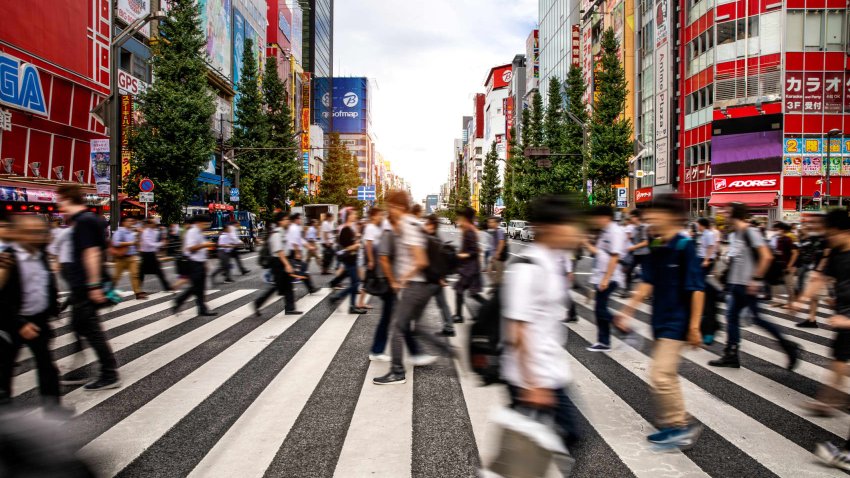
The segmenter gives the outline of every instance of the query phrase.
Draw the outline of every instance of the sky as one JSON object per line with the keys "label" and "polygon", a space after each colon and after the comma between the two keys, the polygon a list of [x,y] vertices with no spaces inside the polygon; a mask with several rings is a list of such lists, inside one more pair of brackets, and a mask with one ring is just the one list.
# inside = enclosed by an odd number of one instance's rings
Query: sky
{"label": "sky", "polygon": [[428,194],[437,194],[442,183],[446,182],[453,153],[453,139],[461,137],[463,115],[472,116],[473,94],[484,91],[484,83],[491,67],[511,62],[516,54],[525,53],[525,40],[537,22],[538,0],[339,0],[335,2],[334,27],[334,76],[365,76],[373,80],[372,121],[377,150],[392,164],[392,168],[410,183],[414,200],[421,201]]}

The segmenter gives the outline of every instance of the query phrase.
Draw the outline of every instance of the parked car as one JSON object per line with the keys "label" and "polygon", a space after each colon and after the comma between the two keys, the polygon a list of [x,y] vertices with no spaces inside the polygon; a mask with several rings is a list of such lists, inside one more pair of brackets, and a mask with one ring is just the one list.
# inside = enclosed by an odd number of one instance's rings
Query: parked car
{"label": "parked car", "polygon": [[526,227],[527,223],[526,221],[518,220],[513,220],[508,223],[507,232],[508,237],[513,238],[511,239],[516,239],[520,238],[521,230]]}
{"label": "parked car", "polygon": [[528,242],[534,241],[534,226],[528,225],[522,229],[520,233],[520,240],[525,241],[530,241]]}
{"label": "parked car", "polygon": [[506,235],[507,233],[507,223],[505,222],[501,222],[499,223],[499,227]]}

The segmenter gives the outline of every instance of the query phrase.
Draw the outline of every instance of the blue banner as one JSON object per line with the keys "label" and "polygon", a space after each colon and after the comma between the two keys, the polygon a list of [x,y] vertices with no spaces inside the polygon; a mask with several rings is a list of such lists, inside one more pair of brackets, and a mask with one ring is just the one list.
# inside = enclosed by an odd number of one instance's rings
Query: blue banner
{"label": "blue banner", "polygon": [[344,133],[362,134],[368,132],[369,115],[368,98],[368,78],[333,78],[333,128],[335,132]]}

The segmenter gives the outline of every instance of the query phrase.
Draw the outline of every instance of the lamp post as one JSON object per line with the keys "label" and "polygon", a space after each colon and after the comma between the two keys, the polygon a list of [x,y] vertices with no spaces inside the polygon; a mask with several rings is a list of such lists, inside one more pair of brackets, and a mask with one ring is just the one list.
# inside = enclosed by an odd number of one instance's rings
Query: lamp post
{"label": "lamp post", "polygon": [[827,140],[826,143],[826,158],[827,162],[826,169],[826,191],[824,199],[825,208],[829,208],[830,200],[831,183],[830,179],[831,167],[831,138],[841,135],[841,130],[836,128],[835,128],[826,133]]}
{"label": "lamp post", "polygon": [[[116,36],[112,40],[110,48],[110,98],[107,106],[109,113],[107,114],[110,139],[110,230],[115,231],[118,227],[120,216],[120,202],[118,196],[118,185],[121,178],[121,166],[118,130],[121,103],[119,99],[119,90],[117,80],[119,65],[120,47],[146,24],[154,20],[161,20],[167,16],[162,10],[153,13],[149,13],[137,19],[130,24]],[[110,30],[114,27],[110,24]]]}

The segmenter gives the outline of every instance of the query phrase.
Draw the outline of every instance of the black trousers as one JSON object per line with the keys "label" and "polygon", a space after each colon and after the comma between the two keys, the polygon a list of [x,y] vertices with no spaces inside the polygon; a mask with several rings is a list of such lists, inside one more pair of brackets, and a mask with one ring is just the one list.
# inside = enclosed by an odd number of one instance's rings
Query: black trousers
{"label": "black trousers", "polygon": [[40,393],[45,404],[58,404],[60,395],[58,370],[54,363],[49,349],[50,331],[47,314],[42,314],[26,318],[27,322],[31,322],[41,329],[40,335],[32,340],[25,340],[20,336],[19,331],[4,327],[2,337],[0,341],[0,402],[6,402],[12,399],[12,377],[14,367],[20,347],[25,344],[30,350],[36,362]]}
{"label": "black trousers", "polygon": [[222,249],[217,250],[217,254],[219,261],[219,266],[211,275],[211,280],[215,280],[215,277],[220,274],[224,274],[225,280],[229,281],[231,280],[230,267],[230,262],[233,256],[232,257],[231,251],[226,251]]}
{"label": "black trousers", "polygon": [[284,297],[285,303],[285,310],[290,311],[295,310],[295,303],[292,280],[291,276],[287,273],[281,261],[274,256],[270,261],[270,268],[275,280],[275,284],[270,284],[264,292],[257,298],[255,304],[258,311],[263,305],[275,292]]}
{"label": "black trousers", "polygon": [[155,275],[161,283],[163,290],[170,290],[171,286],[166,279],[162,270],[157,256],[155,252],[141,252],[141,265],[139,271],[139,277],[140,287],[143,288],[146,275],[151,274]]}
{"label": "black trousers", "polygon": [[232,259],[236,264],[240,271],[243,275],[248,273],[248,269],[246,269],[242,263],[240,252],[236,249],[230,250],[230,255]]}
{"label": "black trousers", "polygon": [[79,337],[83,337],[96,353],[101,367],[101,378],[110,380],[117,378],[117,362],[101,326],[96,304],[90,300],[86,289],[72,290],[72,319],[71,324],[73,329]]}
{"label": "black trousers", "polygon": [[[299,259],[295,259],[295,253],[291,252],[289,256],[289,260],[296,274],[304,277],[303,282],[311,292],[315,288],[309,275],[308,270],[309,265],[306,261]],[[303,256],[306,251],[302,251],[302,258]]]}
{"label": "black trousers", "polygon": [[176,307],[180,307],[191,295],[194,295],[198,313],[203,313],[207,312],[207,308],[204,302],[206,279],[206,272],[205,263],[189,260],[187,266],[187,275],[192,285],[179,294],[176,299]]}

